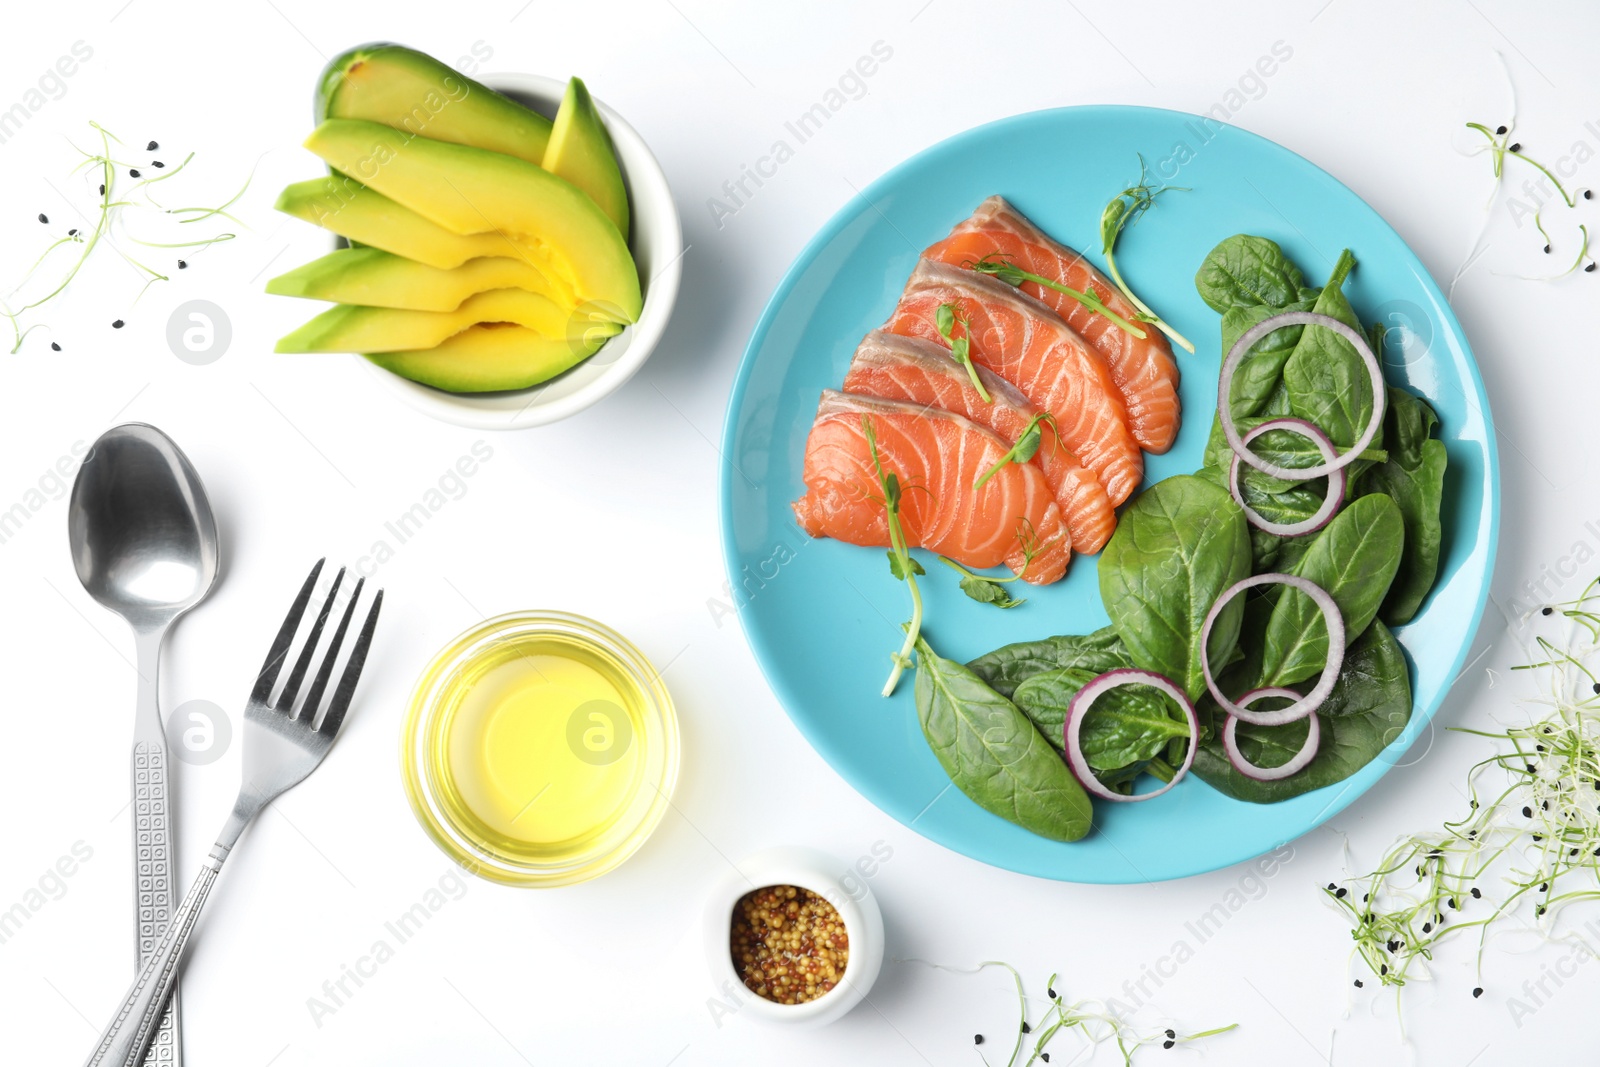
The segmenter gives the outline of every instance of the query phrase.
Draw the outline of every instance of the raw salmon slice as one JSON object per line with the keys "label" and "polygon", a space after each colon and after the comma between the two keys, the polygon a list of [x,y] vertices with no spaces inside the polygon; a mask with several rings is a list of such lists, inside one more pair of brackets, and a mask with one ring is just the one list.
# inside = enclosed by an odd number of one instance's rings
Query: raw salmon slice
{"label": "raw salmon slice", "polygon": [[[950,357],[948,348],[921,339],[874,331],[859,344],[843,384],[844,392],[922,404],[957,413],[989,429],[1013,445],[1039,411],[1014,386],[980,366],[976,371],[993,401],[986,403],[972,384],[966,369]],[[1095,475],[1082,466],[1046,423],[1041,425],[1041,442],[1032,462],[1040,467],[1063,515],[1074,552],[1099,552],[1115,527],[1115,515],[1109,497]]]}
{"label": "raw salmon slice", "polygon": [[1053,415],[1063,442],[1100,480],[1115,506],[1129,497],[1142,479],[1142,454],[1129,429],[1124,404],[1103,356],[1092,348],[1045,305],[1010,286],[975,272],[924,259],[918,264],[885,328],[890,332],[944,343],[935,323],[939,306],[950,303],[968,324],[971,359],[1016,386],[1036,407]]}
{"label": "raw salmon slice", "polygon": [[[1058,507],[1040,469],[1031,464],[1007,463],[976,491],[973,484],[1005,455],[1010,445],[991,431],[955,413],[922,405],[824,390],[807,443],[803,476],[807,494],[792,505],[800,524],[811,536],[826,536],[859,546],[889,546],[886,511],[862,420],[870,419],[884,471],[896,474],[902,488],[900,510],[901,525],[909,546],[926,548],[975,570],[1006,564],[1031,584],[1046,585],[1062,578],[1070,555],[1069,538]],[[1037,546],[1030,562],[1023,543]]]}
{"label": "raw salmon slice", "polygon": [[[1166,452],[1176,438],[1181,416],[1178,392],[1179,372],[1166,337],[1153,326],[1144,323],[1145,339],[1137,338],[1069,296],[1029,280],[1019,288],[1051,308],[1104,357],[1125,404],[1130,429],[1141,448],[1154,453]],[[1136,310],[1096,267],[1076,251],[1053,240],[999,195],[985,199],[972,216],[957,225],[948,237],[927,248],[924,257],[963,268],[997,252],[1019,268],[1098,297],[1108,309],[1130,322],[1136,322]]]}

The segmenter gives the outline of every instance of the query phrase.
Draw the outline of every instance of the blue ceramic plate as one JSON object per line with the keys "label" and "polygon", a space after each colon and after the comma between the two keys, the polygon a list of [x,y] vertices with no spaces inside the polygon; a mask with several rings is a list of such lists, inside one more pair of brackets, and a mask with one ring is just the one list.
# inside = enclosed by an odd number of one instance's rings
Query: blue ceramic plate
{"label": "blue ceramic plate", "polygon": [[[752,335],[733,388],[725,429],[722,510],[724,551],[744,630],[768,681],[800,730],[827,761],[871,802],[924,836],[983,862],[1043,877],[1079,882],[1124,883],[1185,877],[1249,859],[1311,830],[1373,786],[1426,727],[1465,658],[1487,598],[1498,524],[1499,484],[1492,423],[1482,381],[1460,326],[1423,265],[1390,226],[1350,190],[1305,159],[1250,133],[1181,113],[1132,107],[1082,107],[1023,114],[957,135],[899,165],[846,205],[806,247],[777,288]],[[1077,844],[1048,841],[987,813],[952,786],[919,732],[910,673],[890,700],[878,695],[910,608],[905,586],[891,578],[883,551],[809,539],[795,526],[789,503],[802,494],[801,459],[821,389],[839,386],[858,340],[886,319],[919,254],[991,194],[1001,194],[1053,236],[1095,258],[1099,215],[1108,198],[1137,178],[1140,153],[1156,179],[1190,190],[1166,195],[1119,243],[1118,264],[1134,289],[1198,345],[1194,356],[1179,352],[1185,422],[1171,452],[1147,458],[1146,483],[1198,469],[1213,412],[1220,357],[1220,317],[1199,299],[1192,279],[1208,250],[1239,231],[1271,237],[1320,286],[1344,247],[1360,262],[1345,289],[1363,322],[1384,321],[1392,328],[1386,356],[1388,378],[1425,396],[1438,411],[1449,456],[1441,573],[1424,610],[1397,634],[1411,662],[1416,711],[1385,754],[1349,779],[1283,803],[1259,806],[1232,800],[1192,776],[1158,801],[1119,805],[1097,803],[1096,830]],[[1077,556],[1059,584],[1027,592],[1028,604],[1007,612],[966,600],[943,567],[924,580],[928,633],[944,656],[964,660],[1011,641],[1094,630],[1108,622],[1097,590],[1096,558]]]}

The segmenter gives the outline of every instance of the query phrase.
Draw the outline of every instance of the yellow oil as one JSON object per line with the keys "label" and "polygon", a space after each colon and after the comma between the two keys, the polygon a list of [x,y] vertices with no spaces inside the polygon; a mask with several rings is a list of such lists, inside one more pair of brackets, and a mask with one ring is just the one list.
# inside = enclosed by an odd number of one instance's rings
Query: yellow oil
{"label": "yellow oil", "polygon": [[541,635],[507,643],[471,663],[444,690],[434,772],[443,779],[442,797],[460,826],[490,851],[520,861],[558,863],[591,847],[630,807],[642,785],[644,763],[640,742],[643,697],[633,676],[601,649],[556,635]]}

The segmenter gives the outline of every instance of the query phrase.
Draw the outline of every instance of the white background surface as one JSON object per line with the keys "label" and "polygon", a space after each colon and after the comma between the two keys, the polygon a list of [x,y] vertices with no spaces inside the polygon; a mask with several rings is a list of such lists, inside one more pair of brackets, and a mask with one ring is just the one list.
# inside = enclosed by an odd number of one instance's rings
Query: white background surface
{"label": "white background surface", "polygon": [[[52,355],[36,334],[20,357],[0,357],[0,509],[22,500],[56,461],[118,420],[150,420],[174,435],[202,471],[221,519],[228,567],[215,594],[168,643],[165,706],[212,699],[235,716],[291,588],[318,554],[354,562],[480,438],[494,456],[380,572],[389,607],[344,737],[324,769],[261,818],[214,893],[184,976],[187,1057],[197,1067],[321,1064],[974,1064],[973,1032],[1002,1047],[1014,1006],[1005,981],[888,962],[870,1002],[822,1033],[790,1034],[711,1016],[695,921],[702,891],[738,856],[775,843],[815,844],[846,858],[892,849],[871,883],[886,915],[890,955],[960,965],[1001,958],[1021,968],[1036,993],[1052,969],[1069,997],[1115,996],[1184,938],[1197,950],[1138,1015],[1147,1029],[1241,1024],[1231,1036],[1141,1059],[1243,1063],[1502,1063],[1590,1061],[1600,967],[1585,967],[1519,1029],[1506,1002],[1559,953],[1510,940],[1488,952],[1480,1001],[1466,941],[1442,953],[1435,983],[1406,989],[1403,1045],[1392,995],[1351,990],[1347,928],[1316,890],[1342,873],[1345,834],[1363,871],[1394,837],[1460,815],[1459,782],[1486,742],[1439,730],[1365,798],[1293,847],[1294,856],[1203,945],[1184,928],[1241,884],[1244,867],[1169,884],[1115,888],[1053,884],[987,868],[924,841],[867,805],[807,747],[764,686],[736,624],[709,609],[723,589],[716,516],[720,422],[742,345],[767,295],[808,236],[859,188],[913,151],[980,122],[1036,108],[1106,101],[1208,110],[1280,40],[1293,54],[1269,79],[1247,85],[1232,121],[1305,154],[1375,205],[1446,284],[1470,249],[1489,187],[1488,160],[1463,156],[1460,123],[1509,116],[1496,50],[1504,51],[1521,100],[1521,140],[1543,160],[1600,141],[1599,11],[1584,4],[1239,3],[1203,15],[1196,4],[963,6],[951,0],[749,8],[703,0],[617,4],[484,3],[340,5],[284,0],[205,5],[116,0],[11,11],[0,44],[0,108],[10,106],[79,39],[94,55],[0,152],[0,261],[14,278],[92,190],[67,176],[91,118],[170,163],[197,150],[186,203],[218,204],[260,163],[238,213],[251,226],[133,304],[139,278],[108,254],[45,317],[65,351]],[[482,72],[579,73],[652,144],[676,191],[689,248],[679,310],[663,345],[635,380],[597,409],[547,430],[488,436],[427,421],[390,397],[353,358],[269,354],[308,308],[260,294],[262,280],[325,249],[320,234],[269,210],[280,185],[319,172],[302,149],[313,82],[326,57],[373,38],[399,39],[450,60],[479,51]],[[473,882],[335,1012],[316,1021],[307,1004],[448,871],[407,810],[398,775],[398,730],[412,678],[435,648],[482,616],[530,606],[579,610],[616,625],[665,668],[683,722],[685,767],[673,810],[639,856],[585,887],[532,893]],[[94,854],[0,951],[0,1062],[78,1064],[132,974],[127,748],[134,692],[131,637],[77,587],[66,551],[64,500],[50,498],[0,550],[7,702],[0,909],[11,906],[79,840]],[[1541,286],[1494,275],[1551,269],[1502,204],[1454,302],[1484,371],[1500,429],[1505,501],[1496,598],[1600,545],[1594,486],[1597,275]],[[721,228],[706,204],[879,40],[894,54],[847,105]],[[1441,727],[1515,716],[1529,677],[1485,674],[1521,658],[1493,607],[1484,629],[1493,645],[1440,711]],[[238,782],[238,744],[215,764],[184,768],[179,790],[182,880],[187,884]],[[205,368],[179,362],[163,340],[168,312],[191,297],[216,301],[233,320],[232,350]]]}

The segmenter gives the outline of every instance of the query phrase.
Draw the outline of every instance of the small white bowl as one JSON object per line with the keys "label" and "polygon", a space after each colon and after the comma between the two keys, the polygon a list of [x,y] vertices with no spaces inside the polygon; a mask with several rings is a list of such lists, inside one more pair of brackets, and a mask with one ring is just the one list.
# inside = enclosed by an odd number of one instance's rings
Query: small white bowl
{"label": "small white bowl", "polygon": [[[357,356],[388,387],[409,405],[441,421],[478,429],[515,429],[552,423],[586,409],[627,382],[651,354],[667,326],[681,284],[682,227],[666,176],[643,139],[620,115],[601,101],[595,100],[608,130],[630,197],[631,232],[629,244],[637,265],[644,302],[638,321],[611,339],[584,363],[550,381],[524,390],[482,394],[453,394],[404,379]],[[547,116],[553,116],[564,94],[566,81],[528,74],[502,74],[482,79],[488,86]]]}
{"label": "small white bowl", "polygon": [[[745,858],[716,885],[707,900],[702,920],[706,957],[715,994],[731,1014],[777,1024],[802,1027],[819,1027],[842,1017],[867,996],[881,969],[884,956],[884,929],[880,908],[864,880],[837,858],[815,849],[779,846]],[[775,885],[792,885],[821,895],[835,907],[845,924],[849,940],[849,958],[839,986],[815,1000],[795,1005],[776,1004],[745,988],[732,962],[730,936],[734,909],[740,899],[754,889]]]}

